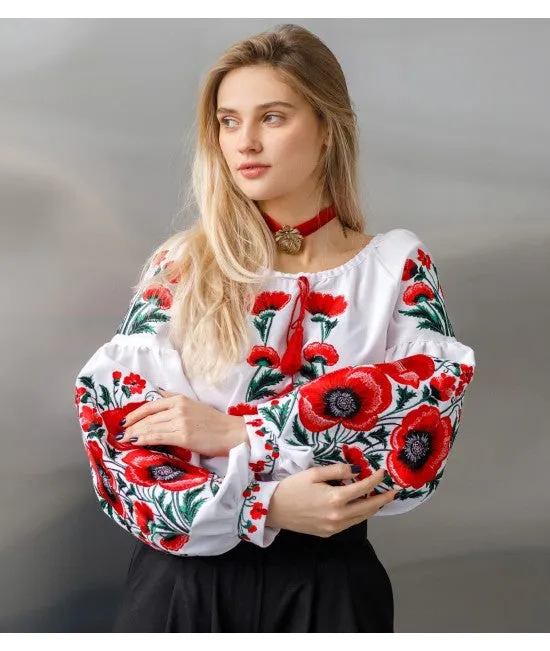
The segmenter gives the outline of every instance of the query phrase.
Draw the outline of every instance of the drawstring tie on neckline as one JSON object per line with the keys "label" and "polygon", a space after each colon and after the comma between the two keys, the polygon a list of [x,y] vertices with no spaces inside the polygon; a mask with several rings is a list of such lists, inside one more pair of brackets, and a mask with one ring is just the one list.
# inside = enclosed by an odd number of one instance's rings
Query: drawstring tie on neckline
{"label": "drawstring tie on neckline", "polygon": [[[287,347],[281,359],[280,366],[281,372],[286,375],[293,375],[300,370],[302,363],[303,331],[303,322],[310,288],[307,276],[300,276],[298,280],[299,290],[299,294],[294,306],[289,327],[287,331]],[[299,309],[298,317],[294,320],[294,315],[298,304]],[[290,333],[294,328],[294,332]]]}

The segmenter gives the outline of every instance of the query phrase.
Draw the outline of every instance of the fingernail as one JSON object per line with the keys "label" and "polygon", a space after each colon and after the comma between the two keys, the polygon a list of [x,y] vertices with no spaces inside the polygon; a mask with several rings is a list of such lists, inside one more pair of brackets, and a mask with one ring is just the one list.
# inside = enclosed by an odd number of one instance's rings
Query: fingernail
{"label": "fingernail", "polygon": [[138,440],[138,438],[136,437],[134,437],[130,439],[131,444],[132,443],[136,443]]}
{"label": "fingernail", "polygon": [[125,433],[120,433],[115,436],[116,441],[117,440],[121,440],[123,438],[124,434]]}
{"label": "fingernail", "polygon": [[357,464],[353,464],[352,466],[351,464],[351,470],[352,474],[358,474],[361,470],[361,466]]}
{"label": "fingernail", "polygon": [[163,391],[165,391],[165,389],[161,387],[159,387],[157,388]]}
{"label": "fingernail", "polygon": [[397,492],[399,491],[396,491],[392,499],[395,500],[397,497],[399,493]]}
{"label": "fingernail", "polygon": [[124,417],[120,422],[120,423],[118,424],[123,425],[126,423],[126,418]]}

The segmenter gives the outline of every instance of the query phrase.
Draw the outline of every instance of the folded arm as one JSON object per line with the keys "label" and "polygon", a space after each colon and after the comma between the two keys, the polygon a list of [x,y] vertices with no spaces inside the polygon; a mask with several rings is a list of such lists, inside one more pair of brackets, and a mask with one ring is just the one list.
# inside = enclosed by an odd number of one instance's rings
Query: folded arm
{"label": "folded arm", "polygon": [[272,478],[281,479],[287,474],[278,459],[284,459],[287,467],[291,458],[306,468],[305,463],[321,465],[342,461],[362,465],[361,480],[383,466],[390,475],[379,490],[395,488],[400,490],[395,500],[380,511],[380,515],[398,514],[414,508],[431,496],[440,483],[449,453],[459,429],[465,392],[473,377],[475,362],[474,351],[456,340],[443,299],[443,293],[431,256],[422,244],[410,251],[403,265],[400,278],[396,279],[396,304],[389,323],[384,361],[372,364],[349,366],[328,373],[258,406],[258,413],[244,416],[252,447],[251,468]]}

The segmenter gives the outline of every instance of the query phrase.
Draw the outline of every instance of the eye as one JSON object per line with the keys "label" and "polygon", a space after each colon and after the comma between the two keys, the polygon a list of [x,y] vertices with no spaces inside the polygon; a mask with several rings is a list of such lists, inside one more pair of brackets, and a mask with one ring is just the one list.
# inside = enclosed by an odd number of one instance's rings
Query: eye
{"label": "eye", "polygon": [[234,124],[233,126],[227,123],[230,122],[236,122],[234,118],[226,117],[220,119],[220,123],[224,126],[228,128],[233,128]]}
{"label": "eye", "polygon": [[[267,116],[266,114],[266,119],[271,118],[275,118],[277,122],[278,121],[282,121],[284,120],[283,116],[282,116],[275,114],[268,114]],[[271,123],[277,123],[272,121]]]}

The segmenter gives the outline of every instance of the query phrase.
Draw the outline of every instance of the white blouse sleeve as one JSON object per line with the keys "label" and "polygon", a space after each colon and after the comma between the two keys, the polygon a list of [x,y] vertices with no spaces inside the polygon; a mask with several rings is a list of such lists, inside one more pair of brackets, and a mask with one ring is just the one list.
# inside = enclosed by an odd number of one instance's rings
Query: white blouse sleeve
{"label": "white blouse sleeve", "polygon": [[[303,450],[309,450],[314,464],[321,465],[342,461],[362,466],[358,479],[369,476],[383,466],[390,475],[374,492],[380,492],[394,488],[400,490],[395,499],[378,511],[376,515],[392,515],[409,511],[429,499],[440,484],[450,451],[459,429],[465,392],[473,377],[475,364],[474,351],[455,338],[433,259],[425,245],[408,231],[409,236],[394,268],[395,299],[393,312],[389,316],[384,362],[346,367],[328,373],[258,406],[258,413],[244,417],[252,444],[252,460],[260,471],[263,466],[272,468],[271,478],[280,479],[286,475],[284,468],[277,465],[278,459],[284,459],[287,468],[293,458],[299,467],[301,459],[308,460]],[[259,458],[267,441],[270,450],[277,450],[277,460]],[[345,416],[335,403],[342,394],[342,405],[352,402],[356,407]],[[254,435],[260,443],[254,445]]]}
{"label": "white blouse sleeve", "polygon": [[[157,387],[198,399],[183,371],[179,354],[168,341],[167,328],[172,297],[169,286],[154,283],[141,295],[136,297],[113,338],[99,347],[78,373],[75,390],[75,401],[82,437],[90,465],[94,489],[103,511],[120,526],[154,548],[177,555],[215,555],[225,553],[244,539],[264,548],[273,541],[277,531],[265,526],[267,508],[278,481],[256,481],[250,466],[250,448],[245,442],[230,450],[226,475],[222,477],[201,467],[199,455],[186,449],[173,446],[142,447],[119,443],[116,437],[120,431],[120,419],[147,401],[162,398]],[[157,275],[161,267],[155,263],[149,276]]]}

